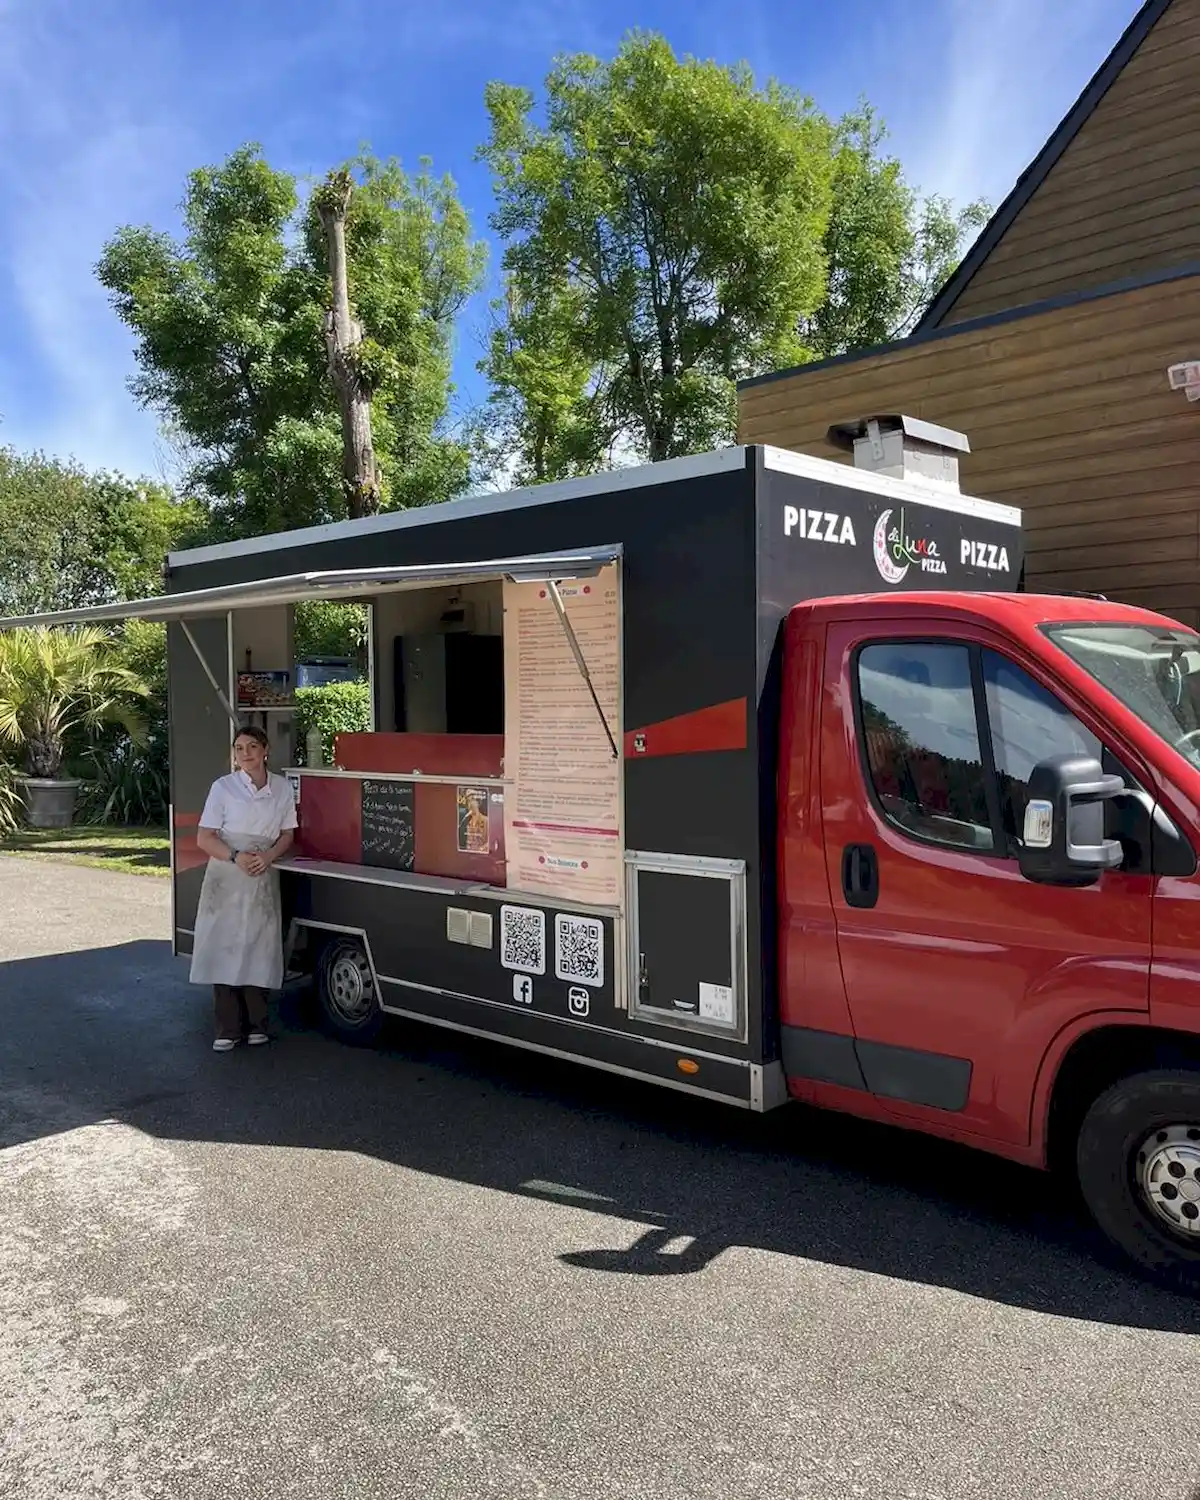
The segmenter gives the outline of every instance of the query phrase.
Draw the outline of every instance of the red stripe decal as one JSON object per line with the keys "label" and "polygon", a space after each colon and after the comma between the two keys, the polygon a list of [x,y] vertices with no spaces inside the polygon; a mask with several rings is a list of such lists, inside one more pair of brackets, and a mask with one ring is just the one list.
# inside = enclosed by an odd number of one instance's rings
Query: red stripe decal
{"label": "red stripe decal", "polygon": [[207,865],[209,856],[200,849],[194,837],[190,835],[184,835],[176,840],[174,852],[174,861],[176,873],[180,873]]}
{"label": "red stripe decal", "polygon": [[618,830],[596,827],[514,820],[513,826],[529,832],[544,832],[558,834],[607,838],[615,838],[619,836]]}
{"label": "red stripe decal", "polygon": [[625,755],[633,759],[657,756],[707,752],[745,750],[748,744],[747,721],[748,699],[742,698],[714,705],[627,733],[625,737]]}
{"label": "red stripe decal", "polygon": [[176,874],[206,865],[209,856],[199,849],[197,842],[197,833],[189,830],[198,830],[201,814],[196,812],[175,812],[174,817],[174,866]]}

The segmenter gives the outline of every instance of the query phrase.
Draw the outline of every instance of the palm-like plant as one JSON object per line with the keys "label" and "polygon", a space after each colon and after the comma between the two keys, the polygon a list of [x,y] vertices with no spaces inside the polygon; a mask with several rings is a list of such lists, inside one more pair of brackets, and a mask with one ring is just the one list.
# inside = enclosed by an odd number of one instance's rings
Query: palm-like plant
{"label": "palm-like plant", "polygon": [[91,733],[104,724],[118,723],[136,744],[145,741],[145,721],[131,700],[146,698],[148,686],[116,658],[108,636],[95,626],[76,629],[20,629],[0,634],[0,743],[23,749],[30,777],[52,780],[60,778],[68,737],[76,729]]}
{"label": "palm-like plant", "polygon": [[5,761],[0,760],[0,838],[14,831],[19,826],[22,801],[14,768]]}

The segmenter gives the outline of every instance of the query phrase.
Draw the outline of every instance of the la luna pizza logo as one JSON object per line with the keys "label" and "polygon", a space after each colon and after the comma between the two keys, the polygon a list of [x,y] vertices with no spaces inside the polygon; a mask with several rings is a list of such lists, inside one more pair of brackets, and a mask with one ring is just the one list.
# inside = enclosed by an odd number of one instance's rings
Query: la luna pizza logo
{"label": "la luna pizza logo", "polygon": [[889,508],[881,513],[874,527],[873,540],[873,556],[882,579],[891,584],[898,584],[904,580],[911,568],[917,567],[921,572],[946,575],[946,564],[939,552],[936,542],[926,538],[913,536],[907,531],[903,508],[899,513],[899,520],[893,524],[893,510]]}

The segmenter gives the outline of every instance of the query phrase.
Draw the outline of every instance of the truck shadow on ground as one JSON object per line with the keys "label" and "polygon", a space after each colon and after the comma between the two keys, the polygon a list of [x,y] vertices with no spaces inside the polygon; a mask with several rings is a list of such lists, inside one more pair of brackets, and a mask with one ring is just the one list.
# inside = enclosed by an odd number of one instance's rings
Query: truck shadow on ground
{"label": "truck shadow on ground", "polygon": [[597,1245],[557,1258],[588,1275],[684,1276],[701,1272],[726,1250],[744,1247],[960,1292],[1026,1309],[1117,1325],[1200,1332],[1200,1304],[1145,1284],[1115,1262],[1066,1189],[1048,1177],[946,1143],[794,1105],[762,1118],[502,1046],[418,1025],[393,1025],[370,1051],[344,1047],[319,1033],[309,993],[291,990],[278,1005],[278,1042],[270,1048],[212,1054],[208,995],[189,985],[164,944],[142,943],[0,964],[0,1149],[106,1119],[119,1119],[158,1138],[361,1153],[401,1167],[597,1214]]}

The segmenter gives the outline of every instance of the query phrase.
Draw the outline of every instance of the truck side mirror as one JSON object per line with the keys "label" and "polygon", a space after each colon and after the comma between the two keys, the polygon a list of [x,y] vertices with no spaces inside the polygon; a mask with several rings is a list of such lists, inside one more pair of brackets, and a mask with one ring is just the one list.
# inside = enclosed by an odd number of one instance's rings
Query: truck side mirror
{"label": "truck side mirror", "polygon": [[1070,754],[1050,757],[1036,765],[1030,775],[1023,833],[1016,856],[1022,875],[1031,882],[1064,886],[1085,886],[1095,884],[1105,870],[1116,868],[1123,860],[1120,842],[1105,837],[1105,804],[1126,790],[1121,777],[1105,774],[1099,760],[1085,755]]}

